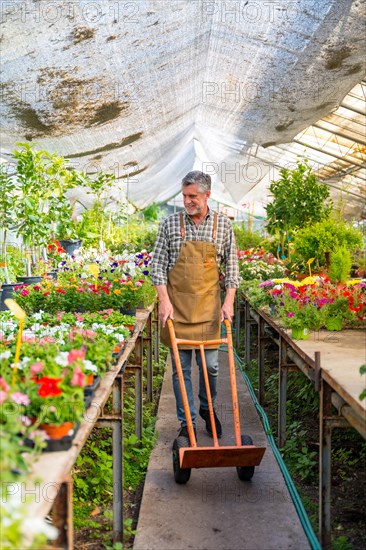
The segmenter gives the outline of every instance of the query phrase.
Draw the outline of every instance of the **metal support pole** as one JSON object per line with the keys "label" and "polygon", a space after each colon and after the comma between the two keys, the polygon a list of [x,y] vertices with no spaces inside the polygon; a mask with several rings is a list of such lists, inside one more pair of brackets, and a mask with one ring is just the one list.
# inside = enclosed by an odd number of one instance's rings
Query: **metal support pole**
{"label": "metal support pole", "polygon": [[146,397],[148,402],[152,402],[153,398],[153,369],[152,346],[152,316],[151,312],[147,320],[146,329],[147,342],[146,365],[147,390],[147,395]]}
{"label": "metal support pole", "polygon": [[264,364],[265,360],[264,345],[264,339],[266,339],[264,332],[265,323],[263,318],[259,315],[258,330],[258,371],[259,381],[258,379],[259,385],[259,402],[262,406],[264,404],[265,396],[265,379]]}
{"label": "metal support pole", "polygon": [[237,350],[239,350],[240,344],[240,339],[241,319],[241,300],[237,293],[235,304],[235,346]]}
{"label": "metal support pole", "polygon": [[249,312],[250,306],[248,301],[245,301],[245,355],[245,361],[247,366],[249,367],[250,363],[250,358],[251,338],[250,332],[251,328],[251,322]]}
{"label": "metal support pole", "polygon": [[280,449],[285,444],[286,438],[286,412],[287,390],[287,368],[283,365],[287,364],[287,344],[280,335],[279,352],[279,386],[278,409],[278,442]]}
{"label": "metal support pole", "polygon": [[159,311],[159,307],[158,303],[156,303],[154,309],[154,318],[153,322],[154,326],[154,359],[157,364],[159,361],[159,319],[158,315]]}
{"label": "metal support pole", "polygon": [[141,334],[136,340],[135,349],[135,363],[134,367],[135,379],[135,435],[140,441],[142,437],[143,423],[143,390],[142,375],[143,353],[143,339]]}
{"label": "metal support pole", "polygon": [[123,542],[123,412],[123,374],[118,374],[113,385],[113,415],[117,416],[113,423],[113,439],[112,443],[113,449],[113,542]]}
{"label": "metal support pole", "polygon": [[67,550],[71,550],[74,548],[73,539],[73,481],[71,476],[69,476],[61,483],[59,491],[53,504],[53,524],[58,530],[58,536],[52,545]]}
{"label": "metal support pole", "polygon": [[323,549],[330,548],[331,540],[331,527],[330,508],[331,486],[331,442],[332,424],[327,422],[327,417],[331,417],[331,400],[332,390],[322,377],[320,391],[320,444],[319,469],[319,538]]}

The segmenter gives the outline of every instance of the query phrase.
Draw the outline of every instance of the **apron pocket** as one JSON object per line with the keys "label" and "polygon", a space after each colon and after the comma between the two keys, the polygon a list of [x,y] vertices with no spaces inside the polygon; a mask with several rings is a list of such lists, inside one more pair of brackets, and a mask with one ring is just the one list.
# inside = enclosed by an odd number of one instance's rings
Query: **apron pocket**
{"label": "apron pocket", "polygon": [[174,298],[174,319],[178,322],[189,324],[205,323],[211,321],[216,317],[220,315],[220,302],[218,293],[214,291],[203,294],[195,294],[179,292],[176,292]]}

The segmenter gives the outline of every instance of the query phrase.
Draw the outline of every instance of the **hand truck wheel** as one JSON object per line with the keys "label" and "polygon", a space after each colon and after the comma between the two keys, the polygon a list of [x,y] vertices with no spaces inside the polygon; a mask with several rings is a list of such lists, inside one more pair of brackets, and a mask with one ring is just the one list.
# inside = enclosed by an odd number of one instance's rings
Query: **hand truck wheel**
{"label": "hand truck wheel", "polygon": [[180,436],[174,440],[172,452],[173,463],[174,477],[175,481],[179,484],[183,484],[187,483],[190,478],[191,472],[191,468],[184,468],[186,469],[180,467],[179,454],[179,449],[181,448],[190,447],[189,439],[183,436]]}
{"label": "hand truck wheel", "polygon": [[[239,479],[243,481],[247,481],[251,480],[254,474],[255,468],[254,466],[244,466],[240,467],[236,467],[237,472]],[[253,441],[251,437],[247,435],[246,435],[241,434],[241,441],[242,445],[253,445]]]}

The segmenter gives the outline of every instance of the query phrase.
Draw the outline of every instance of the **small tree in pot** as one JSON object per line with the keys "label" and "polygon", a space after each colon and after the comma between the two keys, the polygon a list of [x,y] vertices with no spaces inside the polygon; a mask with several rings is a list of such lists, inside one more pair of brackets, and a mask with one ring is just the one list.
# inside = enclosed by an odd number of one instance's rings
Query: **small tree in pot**
{"label": "small tree in pot", "polygon": [[26,274],[31,275],[32,266],[35,262],[35,258],[30,256],[37,246],[42,247],[45,260],[46,258],[46,247],[58,223],[71,219],[72,211],[70,202],[66,195],[68,190],[83,182],[81,175],[75,171],[68,169],[66,162],[63,158],[45,151],[35,151],[32,144],[20,143],[21,149],[14,151],[14,157],[17,161],[16,169],[17,175],[17,193],[14,207],[16,218],[15,228],[18,236],[22,237],[24,245],[28,248],[26,267]]}

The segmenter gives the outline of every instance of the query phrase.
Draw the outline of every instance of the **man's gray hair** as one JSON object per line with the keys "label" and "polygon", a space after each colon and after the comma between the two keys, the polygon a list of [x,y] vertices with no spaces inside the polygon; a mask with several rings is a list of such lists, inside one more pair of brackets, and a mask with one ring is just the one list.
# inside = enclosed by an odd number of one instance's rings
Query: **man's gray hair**
{"label": "man's gray hair", "polygon": [[191,171],[183,178],[182,183],[182,187],[194,184],[197,184],[201,193],[205,193],[211,190],[211,176],[200,171]]}

